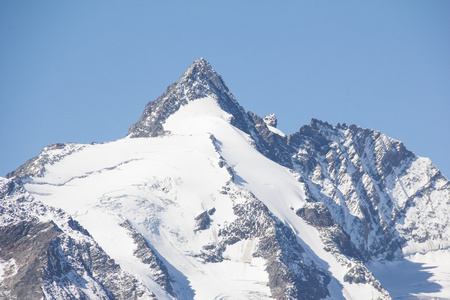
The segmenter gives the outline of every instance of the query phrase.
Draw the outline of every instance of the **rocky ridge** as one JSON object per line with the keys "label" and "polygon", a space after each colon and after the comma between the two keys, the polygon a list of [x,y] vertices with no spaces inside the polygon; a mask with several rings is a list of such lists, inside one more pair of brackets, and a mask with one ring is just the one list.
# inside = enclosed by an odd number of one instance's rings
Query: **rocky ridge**
{"label": "rocky ridge", "polygon": [[[338,125],[334,127],[325,122],[313,120],[310,125],[302,127],[299,132],[289,136],[289,145],[297,150],[293,157],[294,169],[308,186],[310,201],[324,203],[334,219],[350,237],[352,243],[358,250],[364,260],[394,259],[400,257],[405,253],[418,252],[449,247],[450,236],[445,220],[449,221],[447,212],[450,199],[449,182],[428,159],[418,157],[405,148],[403,144],[376,131],[355,126]],[[428,213],[420,215],[417,210],[419,206]],[[415,250],[405,245],[415,243]],[[435,246],[430,246],[431,241],[438,241]],[[432,226],[424,225],[434,219]]]}

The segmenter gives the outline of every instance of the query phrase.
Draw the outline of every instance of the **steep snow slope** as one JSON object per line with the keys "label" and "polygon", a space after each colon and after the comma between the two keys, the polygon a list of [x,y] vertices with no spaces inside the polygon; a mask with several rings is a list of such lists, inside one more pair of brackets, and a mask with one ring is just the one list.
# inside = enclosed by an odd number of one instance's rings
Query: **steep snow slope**
{"label": "steep snow slope", "polygon": [[[384,291],[369,284],[351,284],[342,280],[352,262],[338,262],[334,256],[323,250],[324,246],[315,228],[306,223],[294,212],[305,203],[303,185],[285,168],[266,158],[253,148],[251,137],[230,124],[231,115],[222,110],[215,99],[205,98],[188,103],[167,119],[163,127],[170,135],[154,138],[128,138],[101,145],[87,145],[81,150],[47,167],[43,177],[30,178],[24,187],[38,200],[48,205],[62,208],[73,216],[85,227],[104,250],[127,272],[135,275],[159,298],[171,297],[156,284],[151,270],[134,255],[135,244],[127,229],[122,224],[126,221],[147,239],[166,266],[173,280],[174,295],[179,299],[186,298],[207,299],[217,297],[269,298],[271,294],[268,284],[267,262],[261,257],[255,257],[258,240],[257,235],[224,248],[223,261],[206,264],[200,256],[205,246],[217,243],[221,229],[234,221],[237,217],[233,209],[235,205],[246,201],[245,197],[233,199],[221,190],[233,181],[239,185],[231,188],[239,190],[240,186],[252,192],[283,223],[293,230],[312,264],[333,274],[328,290],[332,299],[349,298],[371,295],[383,296]],[[198,225],[196,219],[201,213],[214,209],[208,230],[196,230]]]}

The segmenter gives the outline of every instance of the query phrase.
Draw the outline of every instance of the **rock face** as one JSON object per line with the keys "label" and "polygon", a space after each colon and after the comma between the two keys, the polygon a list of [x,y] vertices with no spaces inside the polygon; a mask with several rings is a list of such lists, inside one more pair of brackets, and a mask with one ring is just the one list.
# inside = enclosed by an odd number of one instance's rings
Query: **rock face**
{"label": "rock face", "polygon": [[0,241],[1,249],[0,256],[3,261],[8,261],[10,267],[2,283],[2,288],[1,293],[2,297],[9,297],[13,299],[38,299],[43,297],[40,280],[45,276],[43,270],[47,265],[53,264],[49,259],[52,255],[52,248],[49,243],[60,235],[61,231],[51,222],[44,223],[22,222],[0,228]]}
{"label": "rock face", "polygon": [[168,293],[173,296],[174,296],[173,288],[171,283],[171,279],[166,266],[164,264],[142,235],[138,231],[134,229],[128,221],[125,222],[120,225],[128,230],[134,241],[136,248],[134,251],[134,255],[142,261],[143,263],[148,265],[151,271],[153,276],[153,280],[161,286]]}
{"label": "rock face", "polygon": [[[7,267],[3,272],[0,288],[1,299],[137,299],[156,299],[156,297],[135,278],[127,274],[99,247],[86,230],[81,227],[78,223],[63,212],[44,205],[35,200],[23,188],[19,179],[12,180],[2,179],[0,183],[1,204],[0,209],[2,217],[0,224],[0,262]],[[52,219],[52,221],[43,221],[43,219]]]}
{"label": "rock face", "polygon": [[[293,159],[294,169],[308,186],[310,201],[325,203],[334,219],[350,237],[352,242],[365,260],[391,259],[402,256],[402,252],[422,251],[427,248],[426,244],[436,242],[434,249],[449,247],[449,237],[446,224],[439,222],[432,226],[424,225],[428,222],[435,222],[437,214],[442,214],[447,221],[446,213],[450,198],[448,181],[428,159],[418,157],[404,147],[402,143],[373,130],[360,128],[354,125],[349,126],[341,125],[334,127],[325,122],[313,119],[310,125],[302,127],[299,132],[289,136],[288,145],[296,150]],[[428,213],[420,215],[417,211],[417,207],[423,207]]]}
{"label": "rock face", "polygon": [[425,253],[450,247],[450,183],[428,159],[416,156],[401,143],[374,130],[339,124],[335,126],[315,119],[288,137],[277,129],[277,120],[274,114],[261,117],[242,108],[228,89],[222,78],[205,59],[199,59],[156,100],[147,104],[141,117],[124,139],[101,145],[53,144],[0,181],[0,298],[5,299],[298,299],[391,299],[390,295],[370,269],[370,263],[392,261],[413,253]]}
{"label": "rock face", "polygon": [[[289,146],[287,142],[287,137],[274,132],[270,125],[268,125],[268,121],[256,115],[249,111],[249,115],[253,121],[258,138],[258,143],[256,144],[261,146],[256,148],[264,155],[270,159],[275,161],[284,166],[292,169],[292,162],[291,157],[293,150]],[[271,118],[271,124],[276,124],[276,119]]]}

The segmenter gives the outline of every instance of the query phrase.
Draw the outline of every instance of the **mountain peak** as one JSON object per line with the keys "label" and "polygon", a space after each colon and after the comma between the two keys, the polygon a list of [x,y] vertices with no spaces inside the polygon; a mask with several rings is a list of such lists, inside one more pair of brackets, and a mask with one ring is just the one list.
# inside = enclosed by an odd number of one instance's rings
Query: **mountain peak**
{"label": "mountain peak", "polygon": [[193,62],[189,68],[185,73],[193,73],[205,71],[213,71],[215,72],[213,68],[211,66],[209,62],[202,57],[197,60]]}
{"label": "mountain peak", "polygon": [[231,123],[245,132],[249,133],[248,124],[249,120],[244,111],[227,87],[220,74],[215,71],[209,62],[202,57],[192,63],[185,73],[181,76],[179,80],[168,87],[166,92],[157,99],[147,104],[141,117],[136,124],[132,125],[129,130],[128,137],[141,137],[158,136],[164,134],[163,124],[168,117],[177,111],[180,107],[198,99],[209,97],[216,100],[222,109],[233,116]]}
{"label": "mountain peak", "polygon": [[190,66],[181,77],[180,80],[185,79],[189,77],[200,77],[205,76],[209,77],[214,76],[218,76],[217,72],[213,69],[210,63],[202,57],[201,58],[193,62]]}
{"label": "mountain peak", "polygon": [[188,93],[189,100],[194,100],[198,98],[202,98],[205,96],[217,95],[215,94],[222,92],[228,93],[229,91],[224,82],[220,74],[216,72],[208,61],[201,57],[201,58],[193,62],[185,73],[181,77],[177,83],[182,86],[188,91],[194,92],[192,93]]}

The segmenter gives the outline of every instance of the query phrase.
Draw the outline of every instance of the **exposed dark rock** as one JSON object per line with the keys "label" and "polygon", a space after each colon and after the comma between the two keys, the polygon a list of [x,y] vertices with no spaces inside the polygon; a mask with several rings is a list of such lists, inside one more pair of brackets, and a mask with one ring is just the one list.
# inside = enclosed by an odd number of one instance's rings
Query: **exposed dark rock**
{"label": "exposed dark rock", "polygon": [[318,202],[314,203],[310,203],[301,208],[296,211],[296,214],[306,220],[310,224],[317,227],[327,227],[334,226],[335,222],[325,204]]}
{"label": "exposed dark rock", "polygon": [[129,230],[131,236],[135,242],[136,248],[134,251],[134,255],[138,258],[144,263],[149,265],[149,267],[152,271],[153,276],[153,280],[159,284],[163,289],[171,295],[174,296],[173,288],[171,282],[172,281],[167,268],[161,260],[156,254],[150,245],[138,231],[134,229],[128,221],[126,221],[120,225]]}
{"label": "exposed dark rock", "polygon": [[[277,162],[284,166],[291,168],[292,166],[291,156],[294,151],[287,143],[287,137],[277,134],[271,131],[268,127],[266,121],[262,118],[251,112],[248,112],[248,114],[253,121],[256,133],[254,136],[255,141],[257,141],[257,149],[264,155],[272,160]],[[271,122],[276,125],[276,118],[275,121],[273,119]]]}
{"label": "exposed dark rock", "polygon": [[70,218],[68,222],[69,227],[74,230],[78,231],[87,236],[91,237],[91,236],[88,231],[81,226],[78,222],[79,221],[73,220],[75,219]]}
{"label": "exposed dark rock", "polygon": [[194,231],[197,231],[204,230],[208,229],[212,221],[209,215],[208,211],[204,211],[196,217],[195,216],[196,224]]}
{"label": "exposed dark rock", "polygon": [[2,261],[12,261],[14,266],[11,274],[3,280],[0,286],[0,294],[1,298],[20,299],[39,299],[43,297],[42,288],[42,281],[44,270],[47,264],[48,258],[48,254],[51,250],[49,244],[54,239],[61,234],[61,230],[58,229],[53,222],[41,223],[25,222],[21,222],[17,224],[12,224],[4,227],[0,227],[0,257]]}

